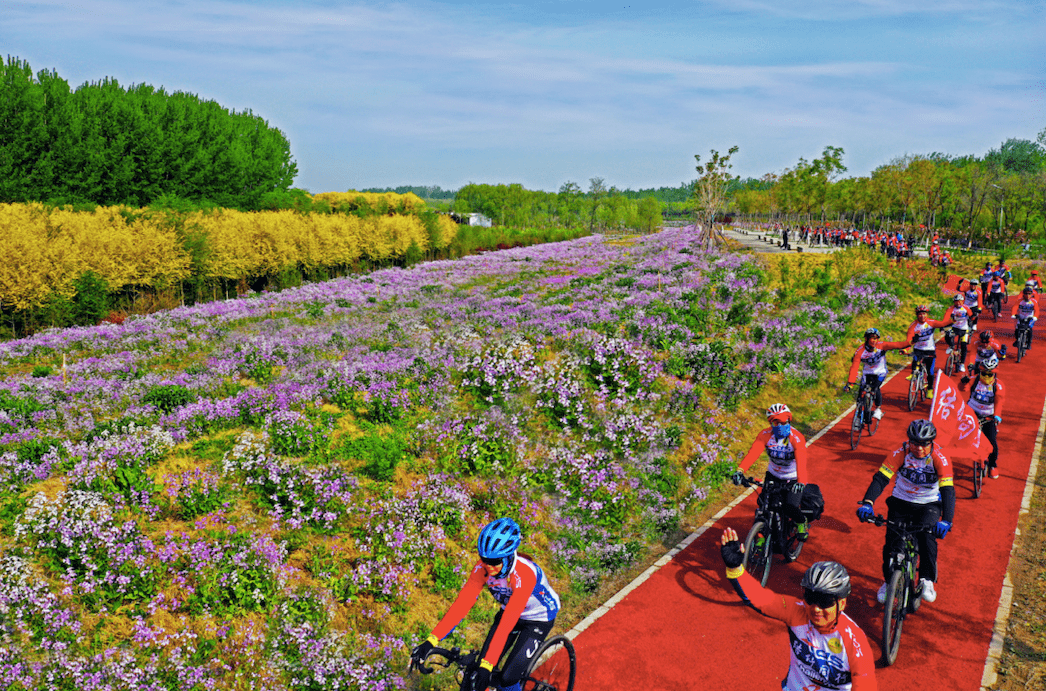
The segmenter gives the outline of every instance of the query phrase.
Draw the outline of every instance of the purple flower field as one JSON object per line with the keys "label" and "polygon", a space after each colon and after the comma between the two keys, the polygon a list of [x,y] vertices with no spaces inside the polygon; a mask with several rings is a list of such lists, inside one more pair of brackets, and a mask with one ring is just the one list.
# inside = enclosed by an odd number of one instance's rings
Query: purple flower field
{"label": "purple flower field", "polygon": [[13,689],[403,689],[402,662],[418,631],[407,623],[413,602],[454,592],[465,576],[476,528],[500,514],[517,517],[562,592],[588,593],[608,574],[630,564],[645,546],[678,529],[682,518],[733,465],[719,422],[774,375],[800,385],[814,381],[856,313],[896,309],[897,299],[871,283],[849,284],[830,300],[778,312],[764,271],[752,256],[698,251],[692,229],[683,227],[615,245],[598,236],[415,266],[129,319],[122,324],[52,331],[0,345],[0,671]]}

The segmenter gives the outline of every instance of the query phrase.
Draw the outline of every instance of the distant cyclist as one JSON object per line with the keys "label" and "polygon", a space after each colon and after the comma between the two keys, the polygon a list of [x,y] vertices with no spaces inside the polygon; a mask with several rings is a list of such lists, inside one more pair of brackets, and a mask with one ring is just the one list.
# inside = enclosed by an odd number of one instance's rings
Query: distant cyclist
{"label": "distant cyclist", "polygon": [[973,377],[977,375],[983,362],[993,356],[1000,360],[1005,359],[1007,352],[1007,346],[999,343],[994,337],[993,333],[990,329],[980,332],[976,347],[968,356],[968,370],[961,380],[961,384],[965,385]]}
{"label": "distant cyclist", "polygon": [[875,666],[870,646],[862,629],[844,612],[851,589],[850,577],[845,568],[837,562],[825,561],[815,562],[802,577],[803,596],[801,600],[775,593],[765,588],[743,569],[743,548],[734,529],[728,527],[721,536],[721,555],[725,565],[727,578],[741,599],[765,616],[781,621],[789,627],[790,666],[786,677],[781,683],[781,691],[810,691],[824,689],[843,691],[876,691]]}
{"label": "distant cyclist", "polygon": [[981,430],[992,446],[987,465],[990,475],[994,480],[999,478],[997,463],[999,451],[997,439],[997,426],[1001,424],[1005,390],[1001,382],[997,380],[996,371],[1000,361],[993,353],[982,363],[977,380],[971,387],[968,405],[978,417],[981,424]]}
{"label": "distant cyclist", "polygon": [[[478,560],[454,602],[427,639],[412,651],[412,661],[423,662],[435,646],[457,626],[472,608],[485,587],[502,608],[495,616],[481,650],[481,662],[470,687],[474,691],[485,691],[491,685],[502,691],[518,691],[532,654],[546,638],[552,628],[560,607],[560,599],[549,583],[542,569],[526,554],[517,552],[521,539],[520,527],[512,518],[500,518],[483,527],[477,542]],[[492,671],[503,660],[499,674],[492,678]]]}
{"label": "distant cyclist", "polygon": [[945,337],[948,347],[946,353],[950,355],[954,348],[960,348],[960,359],[959,372],[965,372],[965,363],[967,358],[972,312],[964,303],[964,295],[957,293],[953,299],[953,306],[946,312],[946,316],[952,320],[952,325],[945,333]]}
{"label": "distant cyclist", "polygon": [[[1023,290],[1021,299],[1017,301],[1012,310],[1012,318],[1017,319],[1020,324],[1026,324],[1029,330],[1028,349],[1031,350],[1031,330],[1034,326],[1039,316],[1039,307],[1037,297],[1033,288],[1026,285]],[[1013,346],[1017,348],[1017,343],[1015,339]]]}
{"label": "distant cyclist", "polygon": [[913,348],[912,372],[915,373],[917,367],[921,365],[925,366],[927,375],[926,388],[926,395],[932,398],[936,356],[934,333],[936,329],[942,329],[949,326],[953,323],[951,318],[946,315],[946,320],[932,320],[928,318],[929,307],[925,305],[920,305],[915,308],[916,319],[909,327],[907,334],[907,341]]}
{"label": "distant cyclist", "polygon": [[[887,498],[888,519],[906,521],[918,528],[930,529],[917,532],[916,537],[920,554],[919,571],[921,595],[926,602],[934,602],[937,596],[935,585],[937,578],[937,538],[944,538],[953,526],[955,507],[955,495],[951,463],[935,443],[937,432],[932,422],[923,418],[911,422],[907,431],[908,440],[886,458],[869,485],[857,511],[857,516],[863,521],[869,521],[874,515],[873,504],[896,474],[896,482],[891,496]],[[891,555],[901,549],[901,538],[894,530],[887,530],[882,556],[884,582],[877,592],[877,602],[884,603]]]}
{"label": "distant cyclist", "polygon": [[857,349],[854,354],[845,389],[847,392],[856,383],[859,367],[866,386],[874,393],[876,409],[873,414],[874,419],[881,419],[883,415],[881,407],[882,403],[881,385],[885,378],[887,372],[885,351],[905,348],[909,346],[908,342],[882,342],[879,330],[872,326],[864,333],[864,344]]}
{"label": "distant cyclist", "polygon": [[807,447],[805,437],[791,426],[792,415],[790,410],[784,403],[775,403],[767,409],[766,416],[771,426],[758,433],[755,440],[732,477],[734,485],[740,485],[745,473],[762,452],[766,451],[769,461],[764,480],[763,493],[784,492],[784,511],[796,524],[796,531],[800,540],[808,540],[808,516],[819,517],[823,509],[823,500],[818,485],[810,485],[807,473]]}
{"label": "distant cyclist", "polygon": [[971,321],[972,331],[976,331],[979,315],[983,309],[984,305],[981,296],[981,292],[977,285],[976,279],[971,279],[963,292],[965,306],[969,308],[973,315]]}
{"label": "distant cyclist", "polygon": [[993,304],[997,305],[1000,313],[1002,309],[1003,299],[1006,294],[1006,284],[1000,276],[993,274],[989,282],[987,295],[986,306],[990,309]]}
{"label": "distant cyclist", "polygon": [[987,303],[988,293],[988,287],[994,275],[994,272],[990,263],[986,263],[979,278],[980,285],[984,302]]}

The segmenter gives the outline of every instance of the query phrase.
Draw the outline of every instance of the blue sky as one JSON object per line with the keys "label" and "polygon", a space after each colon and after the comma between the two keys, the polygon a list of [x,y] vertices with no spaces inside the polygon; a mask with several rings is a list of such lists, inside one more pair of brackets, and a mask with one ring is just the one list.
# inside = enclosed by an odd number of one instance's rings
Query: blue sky
{"label": "blue sky", "polygon": [[466,183],[520,183],[531,189],[555,190],[568,180],[587,188],[592,176],[622,188],[673,186],[696,177],[694,155],[738,145],[733,173],[757,177],[818,157],[826,145],[843,147],[849,175],[865,175],[899,155],[920,153],[983,154],[1010,137],[1034,139],[1046,125],[1046,0],[655,0],[641,4],[590,0],[514,3],[432,2],[366,3],[265,0],[5,0],[0,5],[0,54],[21,57],[37,70],[54,69],[73,86],[107,77],[190,92],[236,110],[251,109],[287,134],[299,171],[295,185],[316,192],[411,184],[456,188]]}

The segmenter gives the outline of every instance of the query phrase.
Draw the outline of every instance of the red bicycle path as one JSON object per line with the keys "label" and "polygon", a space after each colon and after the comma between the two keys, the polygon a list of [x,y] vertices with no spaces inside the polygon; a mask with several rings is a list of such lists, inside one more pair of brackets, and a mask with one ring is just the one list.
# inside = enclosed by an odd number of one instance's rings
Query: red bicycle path
{"label": "red bicycle path", "polygon": [[[982,497],[973,498],[970,462],[956,460],[957,505],[953,531],[939,543],[937,599],[906,619],[896,664],[884,668],[881,658],[882,607],[874,597],[881,580],[881,552],[886,529],[857,521],[856,506],[885,456],[903,442],[909,421],[930,415],[929,399],[908,412],[906,374],[896,375],[883,386],[884,417],[874,437],[863,436],[856,451],[849,448],[849,415],[809,446],[809,473],[825,495],[826,509],[821,519],[812,524],[810,538],[796,563],[787,564],[777,555],[767,586],[776,592],[799,595],[801,574],[815,561],[830,559],[844,563],[851,575],[853,591],[845,610],[865,632],[875,658],[878,688],[893,690],[938,689],[979,690],[1046,396],[1046,348],[1036,333],[1035,345],[1018,364],[1012,354],[1001,364],[998,375],[1008,391],[999,432],[999,480],[986,479]],[[732,527],[743,537],[751,525],[757,500],[754,492],[573,638],[578,663],[576,689],[625,688],[660,689],[778,689],[790,663],[786,626],[741,604],[724,575],[718,541],[724,528]],[[979,327],[995,330],[1001,342],[1012,345],[1013,327],[1007,311],[997,324],[983,318]],[[892,483],[876,502],[876,510],[884,515]],[[944,340],[938,343],[938,365],[944,362]],[[903,357],[891,354],[891,363]]]}

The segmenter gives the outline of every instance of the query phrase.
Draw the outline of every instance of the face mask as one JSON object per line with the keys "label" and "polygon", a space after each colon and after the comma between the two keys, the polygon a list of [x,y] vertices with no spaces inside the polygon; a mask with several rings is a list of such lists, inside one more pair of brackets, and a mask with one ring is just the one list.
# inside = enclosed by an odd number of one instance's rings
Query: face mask
{"label": "face mask", "polygon": [[772,427],[773,435],[778,439],[782,439],[786,438],[790,435],[791,427],[789,423],[785,423]]}

